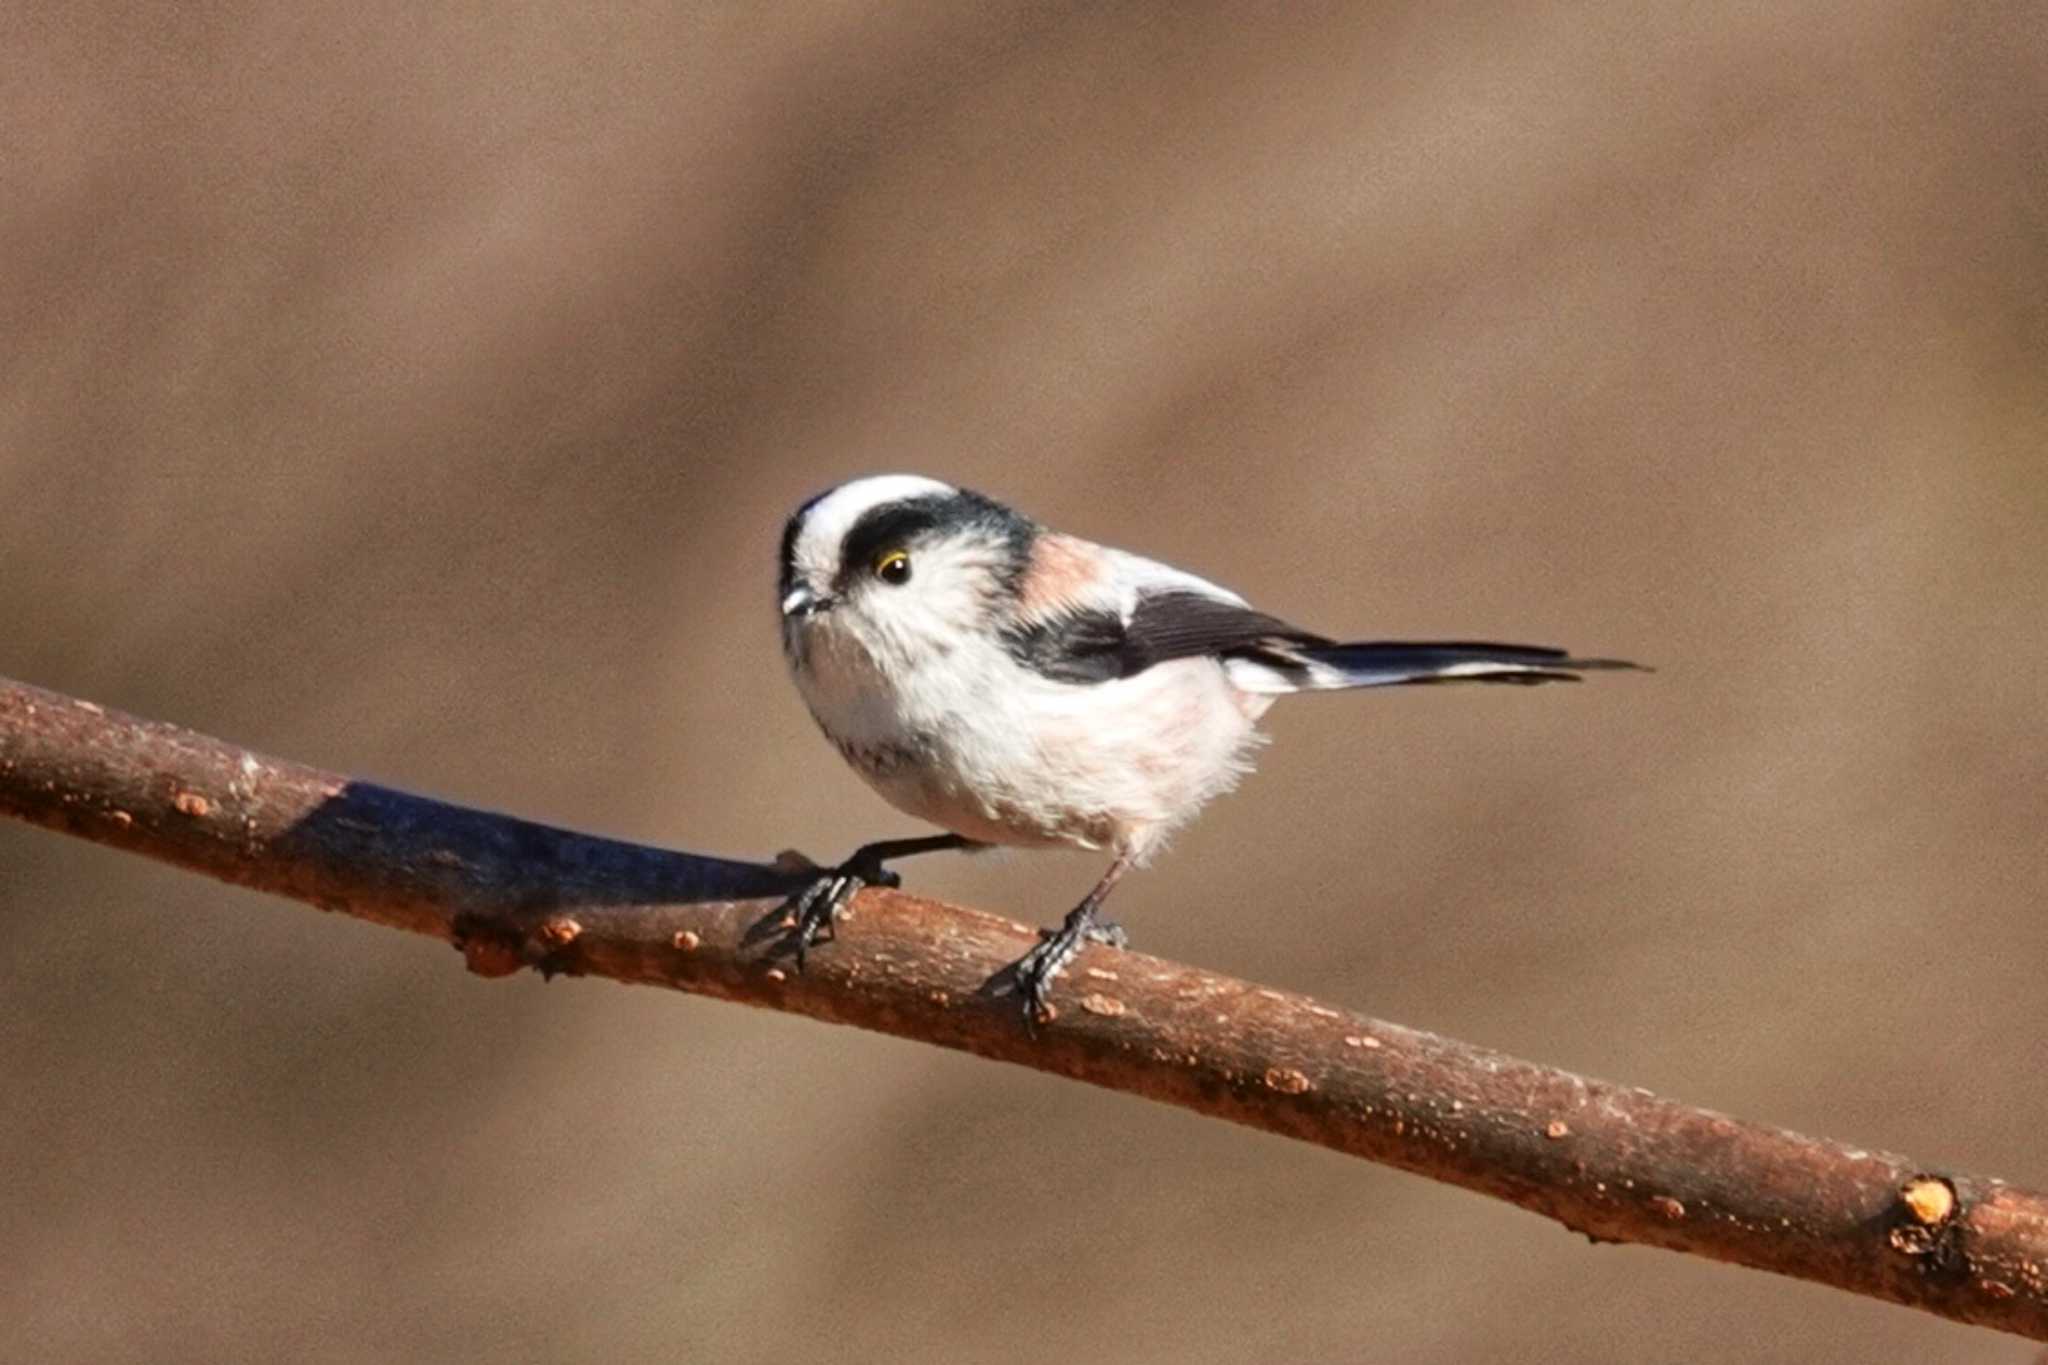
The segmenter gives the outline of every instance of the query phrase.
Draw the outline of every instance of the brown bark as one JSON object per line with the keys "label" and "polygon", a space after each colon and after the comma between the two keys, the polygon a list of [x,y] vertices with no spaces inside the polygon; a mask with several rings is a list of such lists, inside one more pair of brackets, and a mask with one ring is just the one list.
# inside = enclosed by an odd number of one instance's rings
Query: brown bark
{"label": "brown bark", "polygon": [[998,995],[1003,971],[1035,938],[1013,921],[900,894],[867,890],[840,931],[796,972],[778,903],[793,883],[789,870],[670,852],[574,833],[365,784],[0,679],[0,812],[277,895],[453,942],[475,972],[498,976],[524,967],[666,986],[895,1034],[1065,1075],[1333,1148],[1505,1199],[1598,1240],[1656,1245],[1808,1279],[1971,1322],[2048,1340],[2048,1199],[2000,1182],[1760,1126],[1136,953],[1089,947],[1054,988],[1057,1013],[1033,1038],[1020,1027],[1014,997]]}

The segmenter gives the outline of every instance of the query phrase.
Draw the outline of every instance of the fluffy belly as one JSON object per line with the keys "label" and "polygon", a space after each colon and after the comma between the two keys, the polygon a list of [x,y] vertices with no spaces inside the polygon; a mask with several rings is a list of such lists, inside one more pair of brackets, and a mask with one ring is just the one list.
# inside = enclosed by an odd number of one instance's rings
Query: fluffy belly
{"label": "fluffy belly", "polygon": [[1126,832],[1112,811],[1078,809],[1063,800],[1027,800],[1020,788],[1052,789],[1034,781],[1032,772],[1011,772],[1000,780],[971,777],[934,746],[841,743],[837,746],[848,762],[878,794],[901,812],[980,842],[1004,846],[1101,848],[1119,843]]}
{"label": "fluffy belly", "polygon": [[879,669],[862,645],[827,632],[811,642],[797,681],[819,725],[849,763],[886,801],[907,814],[980,842],[1017,846],[1116,847],[1142,858],[1212,797],[1230,788],[1246,769],[1254,723],[1271,699],[1237,691],[1216,659],[1175,659],[1126,678],[1084,684],[1056,681],[1024,668],[998,647],[963,643],[930,659]]}
{"label": "fluffy belly", "polygon": [[1244,773],[1255,719],[1267,700],[1238,693],[1211,660],[1195,659],[1162,665],[1132,678],[1101,684],[1075,685],[1039,680],[1005,688],[1003,706],[953,707],[938,715],[907,704],[889,714],[916,716],[917,723],[851,739],[819,716],[849,763],[890,803],[905,813],[982,842],[1021,846],[1117,847],[1141,856]]}

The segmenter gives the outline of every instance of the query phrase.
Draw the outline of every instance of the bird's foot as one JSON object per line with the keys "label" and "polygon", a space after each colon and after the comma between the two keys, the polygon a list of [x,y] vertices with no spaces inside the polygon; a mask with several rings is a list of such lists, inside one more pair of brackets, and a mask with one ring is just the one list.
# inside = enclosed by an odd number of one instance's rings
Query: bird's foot
{"label": "bird's foot", "polygon": [[1053,1017],[1049,994],[1052,981],[1069,965],[1084,943],[1092,942],[1119,949],[1128,947],[1128,935],[1117,923],[1096,919],[1093,905],[1085,904],[1069,914],[1058,929],[1041,930],[1041,942],[1015,964],[1013,971],[1026,1026],[1032,1028]]}
{"label": "bird's foot", "polygon": [[864,847],[838,866],[820,870],[815,879],[785,902],[780,913],[787,919],[794,919],[791,927],[797,970],[804,969],[808,949],[822,934],[829,935],[856,893],[865,886],[901,887],[901,875],[884,867],[880,853]]}
{"label": "bird's foot", "polygon": [[893,889],[901,887],[900,875],[885,868],[886,861],[935,851],[973,849],[981,846],[959,834],[950,833],[884,841],[864,845],[836,868],[820,868],[797,855],[792,859],[778,859],[778,865],[791,860],[794,872],[811,878],[766,921],[790,929],[797,969],[802,970],[808,949],[826,930],[832,930],[858,890],[869,885]]}
{"label": "bird's foot", "polygon": [[1126,949],[1129,945],[1129,935],[1118,923],[1104,920],[1096,920],[1084,930],[1083,937],[1086,941],[1118,949]]}

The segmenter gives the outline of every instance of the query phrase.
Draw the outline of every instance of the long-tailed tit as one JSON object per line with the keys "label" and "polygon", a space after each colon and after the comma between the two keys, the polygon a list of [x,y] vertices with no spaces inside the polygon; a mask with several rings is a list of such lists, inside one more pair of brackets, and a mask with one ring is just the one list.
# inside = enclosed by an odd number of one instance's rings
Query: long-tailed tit
{"label": "long-tailed tit", "polygon": [[818,724],[856,771],[895,807],[949,833],[866,845],[790,900],[800,956],[864,884],[899,885],[884,861],[922,852],[994,845],[1104,849],[1113,859],[1098,884],[1014,969],[1027,1021],[1046,1016],[1050,983],[1088,939],[1122,945],[1121,931],[1097,917],[1102,901],[1126,871],[1147,861],[1169,835],[1249,770],[1256,722],[1277,696],[1297,692],[1443,682],[1532,684],[1575,679],[1582,670],[1637,667],[1622,660],[1574,658],[1555,648],[1471,642],[1338,642],[1255,610],[1235,593],[1164,564],[1049,529],[984,495],[918,476],[860,478],[810,499],[789,519],[781,540],[779,593],[783,643],[795,681]]}

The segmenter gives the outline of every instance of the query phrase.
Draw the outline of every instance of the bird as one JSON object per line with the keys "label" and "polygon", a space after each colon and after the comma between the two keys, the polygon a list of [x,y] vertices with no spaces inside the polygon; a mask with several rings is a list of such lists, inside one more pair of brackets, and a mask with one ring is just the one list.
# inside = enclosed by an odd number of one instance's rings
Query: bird
{"label": "bird", "polygon": [[1586,671],[1642,668],[1625,659],[1575,657],[1556,647],[1464,641],[1338,641],[1256,609],[1235,592],[1168,564],[1052,529],[987,495],[918,474],[882,474],[845,481],[806,500],[787,520],[781,537],[777,591],[782,644],[793,682],[819,728],[858,775],[894,808],[945,833],[867,843],[837,866],[819,867],[783,907],[799,966],[864,885],[900,886],[890,861],[922,853],[997,847],[1099,849],[1112,859],[1093,889],[1008,972],[1029,1028],[1055,1016],[1051,985],[1088,941],[1124,947],[1128,937],[1099,911],[1125,874],[1145,864],[1205,805],[1250,772],[1261,717],[1278,697],[1305,692],[1441,683],[1539,684],[1578,680]]}

